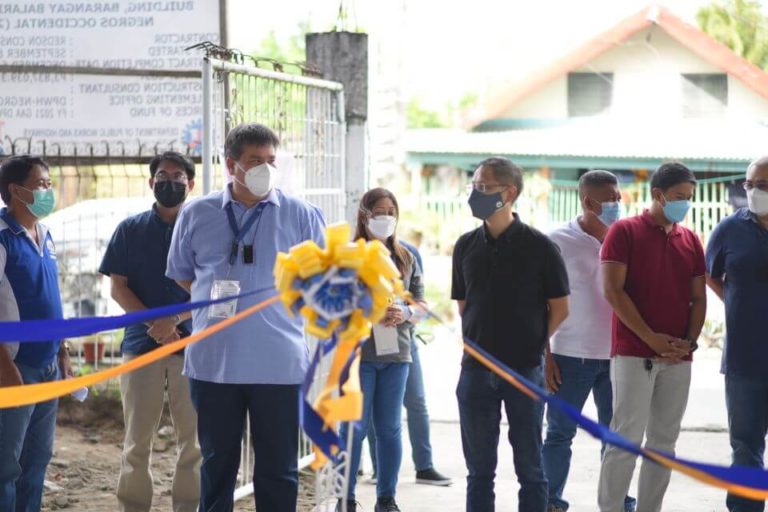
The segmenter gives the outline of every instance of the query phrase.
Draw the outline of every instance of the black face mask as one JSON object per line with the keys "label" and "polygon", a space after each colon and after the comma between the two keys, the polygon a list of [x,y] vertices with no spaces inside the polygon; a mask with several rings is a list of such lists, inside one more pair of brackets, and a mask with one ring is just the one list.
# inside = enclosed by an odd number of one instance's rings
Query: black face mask
{"label": "black face mask", "polygon": [[186,196],[186,186],[182,183],[171,181],[163,181],[159,182],[155,182],[154,189],[154,196],[161,205],[167,208],[174,208],[183,202]]}
{"label": "black face mask", "polygon": [[473,216],[484,221],[505,205],[501,192],[486,195],[475,189],[473,189],[468,200]]}

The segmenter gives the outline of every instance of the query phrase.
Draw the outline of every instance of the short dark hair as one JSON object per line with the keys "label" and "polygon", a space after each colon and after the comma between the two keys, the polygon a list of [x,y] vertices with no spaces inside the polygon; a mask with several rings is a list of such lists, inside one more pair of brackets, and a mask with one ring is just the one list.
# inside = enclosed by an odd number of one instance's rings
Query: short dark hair
{"label": "short dark hair", "polygon": [[618,178],[612,173],[605,170],[590,170],[581,176],[578,183],[578,188],[580,197],[585,197],[586,193],[586,188],[607,185],[618,185]]}
{"label": "short dark hair", "polygon": [[492,169],[495,178],[501,183],[507,185],[514,185],[517,190],[517,198],[522,193],[523,187],[522,169],[510,160],[504,157],[496,156],[487,158],[478,164],[478,168],[484,167],[488,167]]}
{"label": "short dark hair", "polygon": [[150,160],[149,168],[151,177],[154,178],[160,164],[166,161],[173,162],[184,170],[189,180],[193,180],[195,177],[195,166],[191,159],[182,154],[175,151],[167,151],[157,155]]}
{"label": "short dark hair", "polygon": [[239,160],[242,155],[245,145],[250,145],[263,146],[270,145],[276,148],[281,144],[279,138],[273,130],[263,124],[251,123],[245,123],[232,128],[226,136],[225,145],[225,152],[226,156],[235,160]]}
{"label": "short dark hair", "polygon": [[695,186],[697,182],[695,176],[691,170],[681,163],[676,162],[663,163],[651,176],[650,185],[651,189],[658,188],[664,191],[682,183],[691,183]]}
{"label": "short dark hair", "polygon": [[18,155],[9,157],[0,164],[0,196],[5,204],[10,204],[11,200],[11,196],[9,186],[11,184],[21,185],[28,179],[33,168],[38,165],[48,170],[49,166],[41,157],[29,155]]}

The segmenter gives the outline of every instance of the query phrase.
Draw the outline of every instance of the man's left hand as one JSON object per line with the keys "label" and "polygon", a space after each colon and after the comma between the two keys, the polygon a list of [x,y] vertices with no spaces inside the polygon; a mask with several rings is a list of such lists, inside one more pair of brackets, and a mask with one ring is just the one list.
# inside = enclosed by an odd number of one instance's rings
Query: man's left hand
{"label": "man's left hand", "polygon": [[58,363],[60,374],[62,380],[74,377],[74,373],[71,364],[70,356],[68,350],[62,347],[59,353],[58,358]]}
{"label": "man's left hand", "polygon": [[173,317],[166,317],[154,321],[146,333],[158,343],[161,344],[174,337],[176,330],[176,319]]}
{"label": "man's left hand", "polygon": [[679,351],[679,355],[663,357],[656,357],[657,360],[671,364],[676,364],[684,361],[684,358],[691,353],[691,345],[689,341],[680,339],[676,339],[670,343],[674,348],[675,350]]}
{"label": "man's left hand", "polygon": [[551,352],[547,351],[545,355],[545,378],[547,389],[552,393],[557,392],[562,383],[562,379],[559,367]]}

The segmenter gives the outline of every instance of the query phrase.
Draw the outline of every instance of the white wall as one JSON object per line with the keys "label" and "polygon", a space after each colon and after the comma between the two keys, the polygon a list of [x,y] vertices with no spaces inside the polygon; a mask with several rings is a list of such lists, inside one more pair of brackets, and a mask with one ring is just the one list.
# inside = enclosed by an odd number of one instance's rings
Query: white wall
{"label": "white wall", "polygon": [[736,78],[729,76],[728,80],[729,96],[729,102],[728,115],[730,119],[735,119],[740,120],[747,119],[768,122],[768,100],[762,98]]}
{"label": "white wall", "polygon": [[567,77],[565,75],[556,79],[542,88],[541,90],[531,95],[515,105],[511,110],[504,115],[499,117],[503,118],[526,119],[560,119],[568,117],[567,90]]}
{"label": "white wall", "polygon": [[[681,117],[682,86],[680,75],[684,73],[724,73],[722,71],[677,42],[658,27],[654,26],[637,34],[621,45],[606,52],[575,72],[604,72],[613,73],[614,83],[612,108],[607,116],[636,119],[677,119]],[[516,105],[500,117],[505,118],[523,118],[556,119],[567,117],[567,76],[564,75]],[[735,78],[728,77],[729,103],[726,116],[730,119],[768,120],[768,101],[747,88]]]}

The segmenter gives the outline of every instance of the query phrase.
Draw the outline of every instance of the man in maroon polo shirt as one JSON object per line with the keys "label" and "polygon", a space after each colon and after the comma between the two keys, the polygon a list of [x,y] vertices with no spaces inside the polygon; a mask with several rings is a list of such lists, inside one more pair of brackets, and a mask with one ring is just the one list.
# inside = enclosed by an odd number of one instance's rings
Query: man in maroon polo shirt
{"label": "man in maroon polo shirt", "polygon": [[[703,325],[706,309],[705,264],[703,249],[697,235],[679,224],[688,212],[696,183],[693,173],[680,163],[666,163],[657,169],[651,178],[652,206],[640,215],[616,222],[607,234],[601,253],[605,297],[613,308],[611,377],[614,401],[614,413],[610,428],[635,443],[641,444],[645,436],[645,448],[673,453],[688,398],[691,370],[691,355]],[[603,457],[598,492],[599,511],[604,512],[622,512],[634,470],[636,455],[608,445]],[[663,497],[670,479],[670,469],[643,459],[640,472],[637,499],[637,511],[656,512],[661,510]]]}

